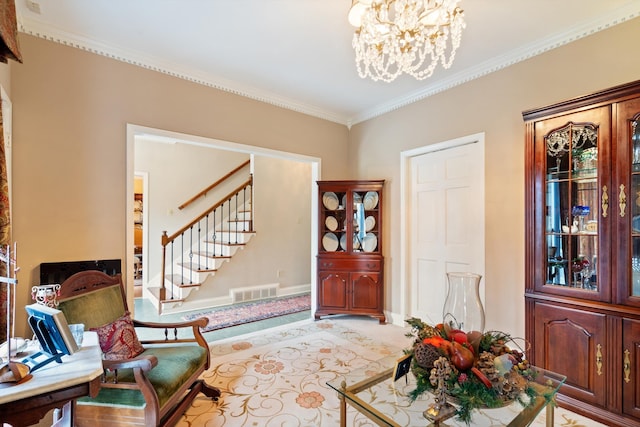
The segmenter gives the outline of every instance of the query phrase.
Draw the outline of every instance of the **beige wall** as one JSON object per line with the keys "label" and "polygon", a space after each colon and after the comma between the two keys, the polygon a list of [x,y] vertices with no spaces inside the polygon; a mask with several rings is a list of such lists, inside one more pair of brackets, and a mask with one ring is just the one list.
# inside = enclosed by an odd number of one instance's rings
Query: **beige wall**
{"label": "beige wall", "polygon": [[521,112],[634,80],[640,79],[640,57],[637,53],[637,42],[640,38],[640,19],[635,19],[447,91],[370,121],[354,126],[350,134],[349,157],[356,167],[358,178],[386,178],[385,221],[388,226],[384,242],[386,284],[386,308],[397,314],[402,312],[400,297],[405,280],[400,275],[400,226],[402,211],[400,204],[400,152],[485,131],[486,215],[486,269],[485,273],[487,328],[504,330],[524,337],[524,128]]}
{"label": "beige wall", "polygon": [[[38,283],[39,263],[44,262],[87,259],[125,258],[126,188],[126,127],[128,123],[322,158],[322,177],[326,179],[344,179],[350,171],[347,167],[347,127],[255,101],[38,38],[19,34],[24,64],[11,63],[11,93],[13,104],[14,168],[14,239],[18,242],[21,271],[19,278],[18,307],[30,303],[30,286]],[[18,310],[17,330],[18,334],[26,332],[26,315]]]}
{"label": "beige wall", "polygon": [[37,281],[39,263],[46,261],[125,257],[125,125],[130,123],[322,158],[322,179],[368,178],[387,179],[385,203],[386,310],[401,314],[400,297],[404,280],[400,275],[400,152],[478,132],[486,133],[486,282],[487,326],[524,336],[523,284],[524,276],[524,211],[523,178],[524,153],[522,111],[640,78],[640,56],[634,54],[640,34],[640,19],[635,19],[353,127],[350,132],[344,126],[285,110],[54,43],[21,34],[24,65],[11,63],[11,93],[14,110],[14,238],[18,241],[21,263],[19,306],[29,302],[28,288]]}
{"label": "beige wall", "polygon": [[10,69],[10,65],[8,64],[0,63],[0,84],[5,90],[11,99],[11,88]]}

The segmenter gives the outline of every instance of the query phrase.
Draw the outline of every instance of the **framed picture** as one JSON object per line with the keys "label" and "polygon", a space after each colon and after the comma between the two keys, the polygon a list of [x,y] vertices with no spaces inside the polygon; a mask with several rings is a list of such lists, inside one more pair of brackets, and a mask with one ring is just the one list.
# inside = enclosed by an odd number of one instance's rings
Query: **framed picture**
{"label": "framed picture", "polygon": [[394,382],[406,375],[410,372],[411,363],[412,355],[408,354],[397,360],[396,365],[394,369],[393,376],[393,380]]}
{"label": "framed picture", "polygon": [[78,351],[78,347],[64,315],[60,310],[40,304],[32,304],[25,307],[29,317],[28,321],[31,328],[39,341],[43,351],[55,356],[61,353],[66,355],[70,355]]}

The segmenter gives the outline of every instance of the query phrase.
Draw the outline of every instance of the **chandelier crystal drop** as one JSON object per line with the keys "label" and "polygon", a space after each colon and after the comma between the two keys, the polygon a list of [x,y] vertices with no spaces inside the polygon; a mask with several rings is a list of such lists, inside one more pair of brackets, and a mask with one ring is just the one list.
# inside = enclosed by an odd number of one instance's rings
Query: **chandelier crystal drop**
{"label": "chandelier crystal drop", "polygon": [[404,72],[420,80],[430,77],[439,63],[445,68],[449,68],[454,60],[456,51],[460,44],[462,31],[465,27],[463,10],[458,6],[459,0],[353,0],[349,15],[349,22],[357,28],[354,35],[352,44],[356,55],[356,67],[361,78],[371,77],[374,81],[381,80],[389,83]]}

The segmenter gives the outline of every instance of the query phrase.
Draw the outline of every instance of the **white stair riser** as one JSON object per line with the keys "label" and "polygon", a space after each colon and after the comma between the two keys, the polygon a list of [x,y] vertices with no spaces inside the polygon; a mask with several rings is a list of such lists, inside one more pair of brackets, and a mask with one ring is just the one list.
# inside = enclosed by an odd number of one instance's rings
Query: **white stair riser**
{"label": "white stair riser", "polygon": [[239,245],[215,244],[207,242],[208,249],[208,253],[217,256],[233,256],[241,246]]}
{"label": "white stair riser", "polygon": [[209,256],[205,256],[204,254],[194,254],[193,256],[192,263],[197,266],[201,266],[201,268],[211,270],[216,270],[220,268],[226,262],[231,258],[213,258]]}
{"label": "white stair riser", "polygon": [[[216,243],[236,244],[239,243],[247,243],[251,238],[254,235],[250,233],[236,233],[233,229],[231,232],[225,231],[216,233]],[[208,243],[213,243],[213,238],[208,239]]]}
{"label": "white stair riser", "polygon": [[242,212],[238,212],[236,219],[242,221],[250,221],[252,217],[251,212],[249,211],[240,211]]}
{"label": "white stair riser", "polygon": [[[199,284],[203,283],[206,278],[210,275],[216,273],[209,271],[204,271],[190,270],[177,265],[173,267],[173,275],[177,278],[173,280],[176,286],[183,282],[186,284]],[[167,278],[165,283],[169,283],[169,279]],[[177,277],[182,277],[182,279],[178,279]]]}
{"label": "white stair riser", "polygon": [[166,289],[166,298],[170,300],[173,296],[173,299],[185,299],[189,296],[192,291],[198,290],[198,287],[180,287],[170,284],[167,280]]}

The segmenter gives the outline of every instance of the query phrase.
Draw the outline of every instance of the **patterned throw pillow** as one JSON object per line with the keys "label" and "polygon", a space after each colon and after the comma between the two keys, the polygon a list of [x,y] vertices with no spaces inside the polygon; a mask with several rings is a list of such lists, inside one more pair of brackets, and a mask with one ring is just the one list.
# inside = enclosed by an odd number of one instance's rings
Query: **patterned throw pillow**
{"label": "patterned throw pillow", "polygon": [[113,322],[96,328],[90,328],[90,330],[97,332],[104,359],[109,360],[120,360],[134,358],[145,350],[139,341],[132,322],[129,311],[124,314],[124,315]]}

